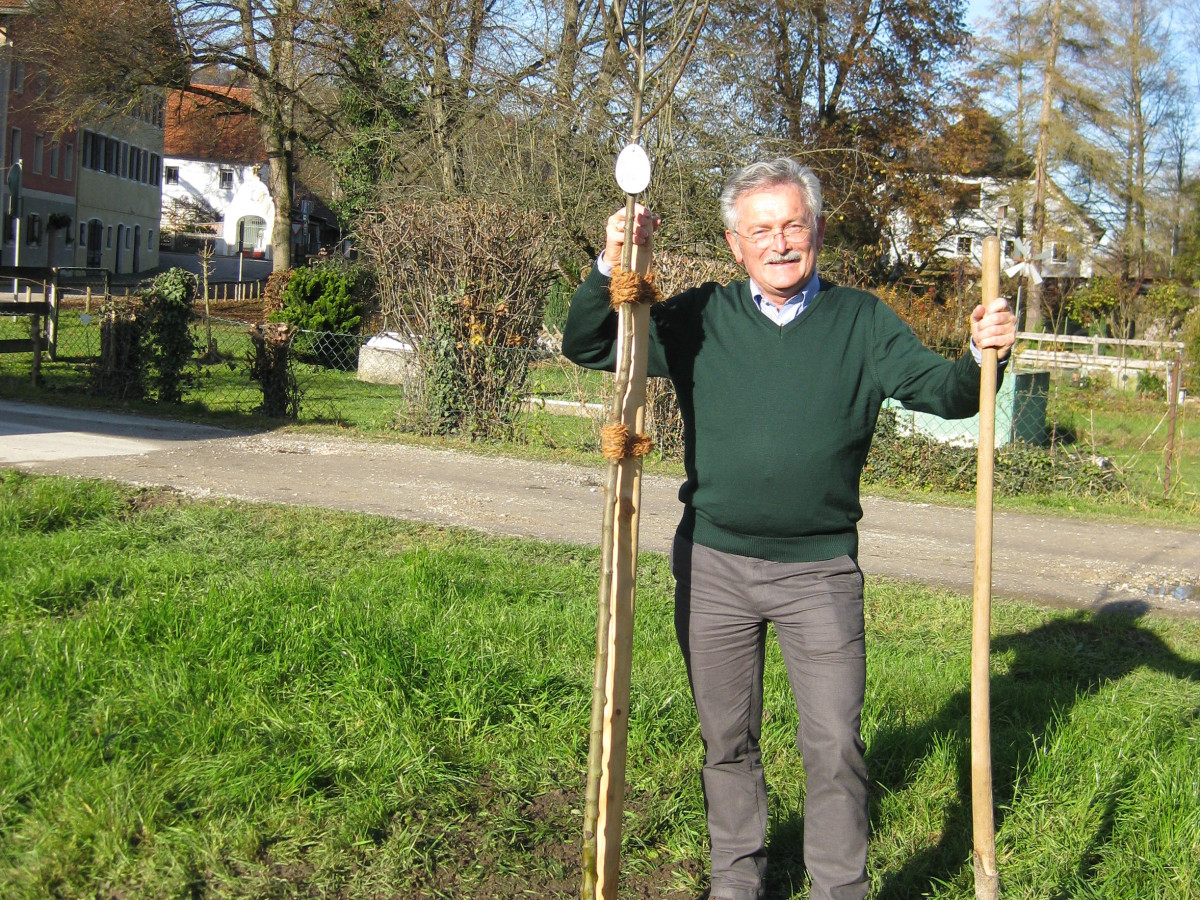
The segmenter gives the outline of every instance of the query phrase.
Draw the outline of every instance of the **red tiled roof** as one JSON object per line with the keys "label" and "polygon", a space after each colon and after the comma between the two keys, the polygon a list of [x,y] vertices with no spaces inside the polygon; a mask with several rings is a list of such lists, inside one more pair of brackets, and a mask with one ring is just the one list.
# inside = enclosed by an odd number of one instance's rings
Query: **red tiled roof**
{"label": "red tiled roof", "polygon": [[229,98],[229,103],[220,98],[175,90],[170,92],[166,101],[164,137],[164,155],[198,160],[247,164],[265,161],[266,155],[262,143],[256,118],[250,110],[251,96],[249,89],[240,87],[196,85],[197,90]]}

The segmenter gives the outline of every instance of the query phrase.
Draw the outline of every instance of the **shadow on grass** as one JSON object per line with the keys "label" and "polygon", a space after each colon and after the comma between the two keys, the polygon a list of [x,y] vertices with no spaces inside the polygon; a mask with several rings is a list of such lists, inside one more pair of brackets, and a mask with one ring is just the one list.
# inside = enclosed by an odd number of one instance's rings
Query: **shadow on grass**
{"label": "shadow on grass", "polygon": [[[1012,633],[993,638],[992,653],[1014,655],[1008,672],[991,680],[994,807],[998,832],[1004,808],[1011,806],[1017,774],[1024,769],[1034,747],[1047,745],[1058,720],[1068,716],[1074,704],[1143,667],[1184,680],[1200,681],[1200,663],[1179,656],[1151,631],[1140,626],[1139,620],[1150,609],[1146,603],[1111,604],[1098,614],[1080,611],[1027,632]],[[924,753],[941,741],[961,748],[956,798],[945,816],[941,840],[913,856],[900,869],[889,874],[874,895],[879,900],[901,900],[924,896],[960,874],[972,851],[971,778],[969,766],[970,694],[968,688],[954,694],[934,717],[916,726],[879,732],[866,753],[872,780],[872,825],[878,824],[880,793],[903,790],[907,772],[913,771]],[[805,881],[802,848],[803,816],[791,816],[777,822],[770,835],[767,898],[791,897]],[[1103,848],[1112,840],[1120,788],[1110,794],[1100,822],[1076,868],[1084,880],[1103,858]]]}

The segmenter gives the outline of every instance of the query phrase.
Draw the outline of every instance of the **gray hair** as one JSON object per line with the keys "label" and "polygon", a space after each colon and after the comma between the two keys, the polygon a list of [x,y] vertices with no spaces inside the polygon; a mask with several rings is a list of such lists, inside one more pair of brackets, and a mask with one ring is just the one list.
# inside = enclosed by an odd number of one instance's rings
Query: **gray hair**
{"label": "gray hair", "polygon": [[739,200],[747,194],[778,185],[793,184],[800,190],[814,223],[822,215],[822,193],[818,176],[808,167],[802,166],[791,158],[783,157],[772,160],[752,163],[739,170],[729,179],[720,196],[721,214],[726,230],[735,232],[738,224],[736,207]]}

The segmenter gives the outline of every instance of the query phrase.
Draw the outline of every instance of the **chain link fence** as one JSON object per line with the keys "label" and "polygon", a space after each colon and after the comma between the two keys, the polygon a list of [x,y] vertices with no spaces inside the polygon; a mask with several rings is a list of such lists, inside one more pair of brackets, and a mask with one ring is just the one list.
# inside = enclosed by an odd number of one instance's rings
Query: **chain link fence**
{"label": "chain link fence", "polygon": [[[1195,401],[1147,380],[1142,393],[1117,390],[1099,374],[1068,368],[1056,371],[1032,367],[1018,357],[1006,372],[997,406],[997,491],[1003,494],[1058,492],[1096,496],[1131,490],[1148,497],[1166,495],[1200,500],[1200,435],[1196,426]],[[419,430],[428,419],[419,408],[421,373],[412,349],[400,335],[365,336],[299,331],[291,343],[291,368],[298,394],[298,423],[342,426],[370,433]],[[609,398],[611,376],[578,368],[560,356],[557,335],[545,331],[535,346],[510,350],[528,354],[529,372],[521,411],[513,423],[511,437],[515,443],[596,452]],[[914,488],[972,490],[978,419],[947,421],[889,403],[881,416],[864,480]],[[124,406],[139,411],[209,418],[234,427],[263,427],[263,391],[250,375],[254,350],[246,321],[199,316],[191,328],[198,352],[189,369],[183,404],[177,409],[149,403]],[[59,313],[56,358],[43,357],[40,389],[29,388],[32,353],[0,354],[0,387],[8,396],[82,398],[92,391],[91,375],[101,355],[100,315],[70,303]],[[682,459],[682,430],[669,381],[653,378],[648,388],[648,430],[661,457]],[[27,317],[0,316],[0,340],[29,338]],[[1178,386],[1178,374],[1166,379]]]}

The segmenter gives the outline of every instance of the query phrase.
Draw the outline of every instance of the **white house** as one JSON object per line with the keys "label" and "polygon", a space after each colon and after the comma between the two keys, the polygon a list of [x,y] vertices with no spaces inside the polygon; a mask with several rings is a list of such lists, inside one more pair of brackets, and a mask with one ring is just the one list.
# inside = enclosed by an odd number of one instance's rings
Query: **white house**
{"label": "white house", "polygon": [[[945,260],[960,261],[973,268],[981,268],[983,239],[991,234],[1001,236],[1002,268],[1015,263],[1018,199],[1023,198],[1023,232],[1027,243],[1033,232],[1032,213],[1033,181],[976,177],[947,176],[946,189],[956,194],[949,213],[930,237],[935,241],[933,253]],[[1075,204],[1052,181],[1048,183],[1046,206],[1046,236],[1039,268],[1043,276],[1049,278],[1089,278],[1094,274],[1098,259],[1103,255],[1104,230]],[[902,212],[890,216],[888,229],[891,239],[890,262],[912,268],[919,268],[928,261],[912,248],[912,225]]]}
{"label": "white house", "polygon": [[167,101],[162,187],[162,229],[165,234],[185,232],[212,234],[216,254],[231,256],[241,253],[269,259],[271,255],[271,232],[276,211],[264,179],[266,157],[254,118],[246,110],[250,101],[249,89],[225,86],[197,86],[211,97],[173,91]]}

